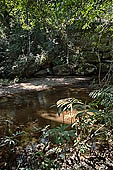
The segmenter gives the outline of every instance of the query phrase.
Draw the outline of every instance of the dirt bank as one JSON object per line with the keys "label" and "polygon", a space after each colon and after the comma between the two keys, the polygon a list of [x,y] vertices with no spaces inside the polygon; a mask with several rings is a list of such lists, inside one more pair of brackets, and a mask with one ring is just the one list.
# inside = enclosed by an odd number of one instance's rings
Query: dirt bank
{"label": "dirt bank", "polygon": [[40,78],[30,79],[25,82],[13,84],[14,85],[5,86],[1,86],[0,89],[0,97],[11,95],[17,94],[19,93],[23,93],[31,91],[39,91],[44,90],[57,86],[72,85],[72,84],[76,86],[87,85],[88,85],[91,79],[88,77],[82,78],[84,77],[62,77],[58,78],[54,77],[48,77],[44,78]]}

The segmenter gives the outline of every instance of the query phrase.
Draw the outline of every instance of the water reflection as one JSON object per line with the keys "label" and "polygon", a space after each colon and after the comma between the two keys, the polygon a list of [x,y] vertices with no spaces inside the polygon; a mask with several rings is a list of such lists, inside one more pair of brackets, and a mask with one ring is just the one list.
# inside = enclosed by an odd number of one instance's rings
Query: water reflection
{"label": "water reflection", "polygon": [[9,98],[7,102],[1,102],[0,105],[0,116],[5,116],[6,118],[10,117],[11,118],[18,124],[23,124],[30,121],[34,121],[34,120],[38,119],[39,123],[39,126],[44,126],[48,124],[49,124],[52,126],[53,126],[57,123],[61,123],[62,121],[62,117],[57,116],[57,108],[55,107],[50,107],[53,106],[57,101],[58,100],[64,98],[73,97],[87,101],[88,99],[88,94],[90,90],[86,88],[76,88],[72,86],[68,86],[70,87],[57,87],[47,90],[38,92],[28,93],[30,94],[17,95],[16,97],[10,98]]}

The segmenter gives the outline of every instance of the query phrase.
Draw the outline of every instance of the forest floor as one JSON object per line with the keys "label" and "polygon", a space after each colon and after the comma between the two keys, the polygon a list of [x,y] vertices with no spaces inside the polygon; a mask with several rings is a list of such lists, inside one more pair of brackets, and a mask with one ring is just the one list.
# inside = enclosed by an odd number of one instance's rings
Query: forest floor
{"label": "forest floor", "polygon": [[40,91],[44,90],[57,86],[76,85],[74,86],[84,86],[89,85],[91,78],[87,77],[73,77],[69,76],[71,77],[51,77],[35,78],[29,79],[25,81],[19,83],[15,83],[10,85],[5,86],[3,85],[0,86],[0,97],[2,97],[10,95],[14,95],[19,93],[23,93],[35,91]]}

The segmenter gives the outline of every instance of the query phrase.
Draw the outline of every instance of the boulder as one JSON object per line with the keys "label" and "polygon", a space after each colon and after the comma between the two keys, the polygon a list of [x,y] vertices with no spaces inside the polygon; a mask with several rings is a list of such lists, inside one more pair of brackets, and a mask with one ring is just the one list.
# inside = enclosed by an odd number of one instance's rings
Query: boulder
{"label": "boulder", "polygon": [[80,75],[88,76],[95,73],[97,69],[97,67],[95,65],[87,63],[85,63],[80,65],[79,65],[77,70],[77,74]]}
{"label": "boulder", "polygon": [[68,65],[57,65],[53,67],[53,68],[54,75],[63,76],[61,75],[66,76],[67,76],[71,74],[71,71]]}
{"label": "boulder", "polygon": [[48,74],[47,69],[42,69],[44,70],[41,70],[35,73],[34,77],[42,76],[46,76]]}

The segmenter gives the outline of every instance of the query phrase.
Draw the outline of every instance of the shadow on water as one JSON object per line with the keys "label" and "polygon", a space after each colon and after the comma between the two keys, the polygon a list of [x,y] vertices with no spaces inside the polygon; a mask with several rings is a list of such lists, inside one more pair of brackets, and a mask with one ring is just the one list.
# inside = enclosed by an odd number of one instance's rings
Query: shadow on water
{"label": "shadow on water", "polygon": [[57,124],[62,123],[62,117],[59,117],[57,114],[57,109],[54,105],[54,107],[50,107],[52,106],[60,99],[71,97],[76,97],[74,98],[80,99],[84,101],[89,101],[88,96],[90,89],[86,88],[80,88],[72,86],[59,87],[59,86],[47,90],[36,92],[31,92],[21,95],[19,94],[12,98],[11,98],[6,102],[0,103],[0,114],[1,118],[2,116],[6,118],[6,119],[10,118],[11,119],[17,124],[24,124],[28,122],[38,120],[39,126],[43,127],[44,126],[48,124],[52,127],[56,126]]}

